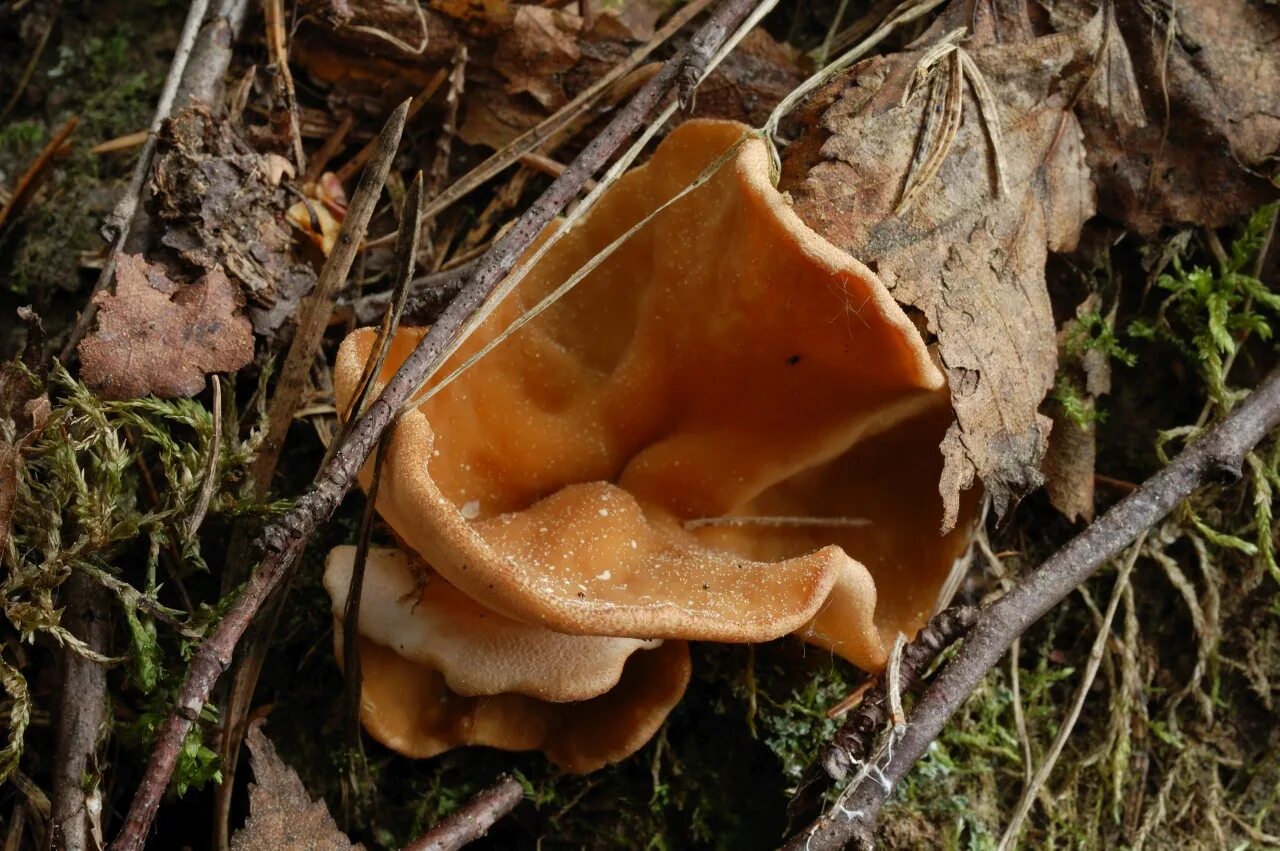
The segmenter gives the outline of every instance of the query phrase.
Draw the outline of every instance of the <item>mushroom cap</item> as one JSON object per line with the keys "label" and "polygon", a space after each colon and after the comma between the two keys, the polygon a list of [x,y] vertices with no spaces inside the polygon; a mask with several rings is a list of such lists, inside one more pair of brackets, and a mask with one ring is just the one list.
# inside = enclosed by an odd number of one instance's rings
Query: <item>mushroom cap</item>
{"label": "mushroom cap", "polygon": [[[883,571],[912,576],[923,548],[931,558],[941,509],[935,484],[915,475],[914,465],[935,463],[945,424],[914,445],[890,441],[911,471],[849,486],[805,487],[873,438],[946,409],[945,382],[917,331],[874,274],[804,225],[771,184],[767,149],[743,124],[690,120],[671,133],[646,164],[625,174],[510,294],[439,374],[446,375],[636,222],[674,196],[736,143],[738,151],[707,183],[665,209],[562,299],[521,328],[453,383],[400,419],[388,448],[376,507],[402,540],[465,594],[514,618],[565,633],[746,642],[768,640],[805,627],[856,663],[876,669],[885,655],[870,616],[876,609],[875,581],[841,544],[880,538],[822,526],[781,536],[775,528],[684,527],[693,518],[759,514],[764,504],[806,505],[805,516],[840,517],[872,512],[886,491],[908,486],[906,514],[892,522],[894,553],[876,543],[867,557],[893,561]],[[340,350],[333,378],[340,411],[349,404],[377,334],[369,328],[349,335]],[[858,600],[836,608],[859,619],[834,634],[819,614],[836,584]],[[397,334],[379,382],[386,380],[426,332],[406,327]],[[906,608],[919,613],[936,571],[926,566]]]}
{"label": "mushroom cap", "polygon": [[[690,674],[688,644],[671,640],[652,650],[643,650],[630,655],[617,686],[600,696],[579,702],[553,703],[524,695],[507,693],[484,697],[463,697],[449,689],[439,671],[397,655],[394,651],[361,635],[358,643],[362,676],[361,720],[373,738],[407,757],[428,758],[460,745],[485,745],[512,751],[539,750],[566,772],[587,773],[630,756],[651,738],[684,693]],[[341,659],[341,625],[335,623],[335,646]]]}
{"label": "mushroom cap", "polygon": [[[359,623],[360,634],[409,660],[437,671],[451,691],[463,696],[492,695],[511,691],[551,702],[579,701],[598,696],[617,685],[627,658],[634,652],[659,646],[660,640],[565,635],[505,617],[481,606],[430,570],[415,570],[406,552],[393,548],[371,548],[367,555]],[[324,584],[332,602],[332,614],[340,620],[344,615],[356,550],[355,546],[338,546],[326,558]]]}

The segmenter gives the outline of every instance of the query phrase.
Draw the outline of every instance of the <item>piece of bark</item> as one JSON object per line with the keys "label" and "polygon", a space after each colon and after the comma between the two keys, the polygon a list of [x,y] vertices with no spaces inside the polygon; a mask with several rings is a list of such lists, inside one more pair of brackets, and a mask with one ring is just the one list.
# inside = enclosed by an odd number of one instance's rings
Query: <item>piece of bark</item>
{"label": "piece of bark", "polygon": [[[96,752],[104,721],[107,698],[105,669],[99,663],[86,659],[69,649],[63,649],[63,682],[59,705],[58,735],[49,836],[50,851],[95,851],[104,846],[101,820],[103,803]],[[110,637],[110,594],[78,571],[66,581],[67,596],[61,623],[95,652],[106,654]]]}

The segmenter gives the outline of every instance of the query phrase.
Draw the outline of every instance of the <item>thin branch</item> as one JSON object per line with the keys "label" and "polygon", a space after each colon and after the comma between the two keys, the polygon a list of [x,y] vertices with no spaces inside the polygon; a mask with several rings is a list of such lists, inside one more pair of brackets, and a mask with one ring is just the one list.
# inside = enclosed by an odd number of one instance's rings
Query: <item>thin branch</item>
{"label": "thin branch", "polygon": [[[886,671],[864,693],[856,709],[851,712],[834,734],[831,743],[822,749],[814,763],[802,779],[788,808],[793,815],[812,814],[830,782],[845,779],[853,768],[866,762],[878,736],[890,718],[892,691]],[[903,649],[901,661],[895,671],[899,691],[915,689],[920,678],[941,652],[964,636],[977,619],[978,610],[972,607],[958,606],[943,611],[933,617],[912,641]]]}
{"label": "thin branch", "polygon": [[114,847],[118,851],[141,849],[175,767],[182,743],[220,676],[228,667],[240,638],[266,600],[289,573],[312,533],[332,515],[388,425],[426,374],[437,367],[451,339],[547,225],[573,199],[581,188],[638,129],[646,125],[662,105],[683,66],[692,56],[715,54],[722,42],[756,5],[752,0],[723,0],[706,24],[627,104],[480,261],[476,272],[363,415],[358,418],[343,445],[319,471],[311,487],[292,509],[263,531],[259,541],[264,554],[258,569],[192,660],[172,713],[157,733],[152,755]]}
{"label": "thin branch", "polygon": [[935,740],[945,724],[1021,634],[1098,570],[1208,481],[1234,481],[1241,477],[1245,455],[1280,422],[1280,372],[1277,368],[1230,415],[1067,544],[1040,567],[1012,587],[1010,591],[985,607],[962,645],[917,704],[891,755],[879,767],[877,782],[863,782],[852,788],[840,812],[823,816],[795,838],[810,851],[841,848],[851,844],[861,848],[874,847],[873,833],[879,812],[894,788]]}
{"label": "thin branch", "polygon": [[[63,681],[59,704],[58,737],[53,783],[50,837],[52,847],[72,851],[89,851],[99,846],[95,836],[101,836],[102,799],[99,785],[85,780],[96,776],[96,753],[107,702],[106,672],[103,666],[68,649],[63,652]],[[96,653],[106,654],[110,635],[110,599],[105,590],[86,576],[76,573],[67,580],[68,593],[63,621],[72,632]]]}
{"label": "thin branch", "polygon": [[[370,162],[356,188],[333,250],[323,266],[315,291],[304,300],[295,335],[269,405],[267,433],[251,471],[250,486],[260,495],[268,494],[283,443],[305,391],[306,382],[334,307],[332,294],[346,280],[392,164],[410,109],[408,100],[395,110],[370,148]],[[250,634],[233,675],[225,710],[221,754],[223,761],[223,780],[215,799],[215,848],[227,846],[231,794],[250,704],[265,657],[265,651],[284,600],[284,593],[276,594],[269,607],[277,616],[261,619]],[[250,533],[239,523],[233,530],[223,581],[239,582],[251,552]],[[293,573],[288,564],[277,585],[286,586]]]}
{"label": "thin branch", "polygon": [[503,775],[490,787],[477,794],[463,807],[434,826],[423,836],[407,845],[402,851],[454,851],[484,836],[493,824],[513,810],[523,799],[524,793],[521,784],[509,775]]}
{"label": "thin branch", "polygon": [[[346,731],[348,746],[349,777],[353,776],[357,756],[363,762],[360,734],[361,670],[358,650],[359,618],[366,564],[383,462],[388,444],[388,432],[380,438],[374,458],[373,470],[362,518],[343,619],[343,667],[346,683]],[[405,201],[406,215],[399,230],[395,255],[395,283],[393,301],[389,304],[374,349],[374,356],[369,359],[351,411],[357,415],[364,410],[368,395],[376,384],[397,331],[410,287],[422,224],[424,183],[423,174],[419,170],[408,191]],[[339,445],[346,436],[346,425],[336,441]],[[348,418],[347,425],[353,420],[353,416]]]}

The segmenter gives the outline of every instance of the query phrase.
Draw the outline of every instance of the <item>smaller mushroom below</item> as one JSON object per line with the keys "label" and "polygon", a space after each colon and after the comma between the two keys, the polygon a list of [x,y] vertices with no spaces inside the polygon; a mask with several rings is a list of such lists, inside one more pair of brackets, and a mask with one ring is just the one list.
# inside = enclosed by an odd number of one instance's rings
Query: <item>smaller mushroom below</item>
{"label": "smaller mushroom below", "polygon": [[[412,563],[408,553],[394,548],[372,548],[367,555],[359,622],[360,636],[391,650],[404,659],[437,671],[449,689],[461,696],[481,696],[513,692],[553,702],[582,701],[602,694],[617,685],[627,658],[638,650],[656,648],[662,641],[588,636],[571,636],[514,620],[482,607],[425,566]],[[344,615],[356,549],[353,545],[333,548],[326,561],[324,584],[331,598],[334,618],[341,619]]]}

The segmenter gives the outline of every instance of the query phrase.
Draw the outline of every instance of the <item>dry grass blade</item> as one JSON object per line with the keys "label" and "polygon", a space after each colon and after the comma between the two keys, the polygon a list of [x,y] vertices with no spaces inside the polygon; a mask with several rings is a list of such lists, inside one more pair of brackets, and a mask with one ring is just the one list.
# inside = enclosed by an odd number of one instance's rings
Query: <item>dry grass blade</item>
{"label": "dry grass blade", "polygon": [[[361,521],[343,621],[343,654],[346,695],[345,711],[348,760],[347,782],[353,784],[356,776],[364,767],[360,733],[361,673],[358,649],[360,607],[371,532],[384,457],[392,424],[380,439],[375,453],[372,476]],[[360,389],[347,420],[351,422],[363,411],[370,391],[381,371],[402,315],[413,275],[419,234],[422,229],[423,175],[419,171],[406,194],[405,209],[408,214],[402,224],[396,248],[394,300],[389,305],[375,345],[375,355],[366,366]],[[345,429],[334,445],[340,444],[346,436]]]}
{"label": "dry grass blade", "polygon": [[998,851],[1013,847],[1017,840],[1024,820],[1048,778],[1075,726],[1090,691],[1103,657],[1106,643],[1111,638],[1111,626],[1131,573],[1146,537],[1145,532],[1132,547],[1128,558],[1122,563],[1110,598],[1071,705],[1042,763],[1024,789],[1008,826],[999,843]]}

